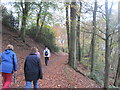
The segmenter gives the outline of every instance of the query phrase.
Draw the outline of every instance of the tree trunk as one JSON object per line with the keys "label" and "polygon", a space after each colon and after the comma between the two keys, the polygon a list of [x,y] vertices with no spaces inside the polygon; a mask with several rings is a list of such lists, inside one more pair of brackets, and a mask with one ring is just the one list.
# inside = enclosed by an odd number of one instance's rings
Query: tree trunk
{"label": "tree trunk", "polygon": [[118,62],[117,71],[114,84],[116,86],[120,86],[120,1],[118,4]]}
{"label": "tree trunk", "polygon": [[42,8],[41,6],[37,15],[36,27],[38,28],[39,26],[39,21]]}
{"label": "tree trunk", "polygon": [[68,15],[69,11],[69,3],[67,1],[66,6],[66,24],[67,34],[68,46],[68,63],[69,65],[71,61],[69,60],[71,60],[70,57],[70,52],[71,54],[70,49],[70,34],[69,21],[69,13]]}
{"label": "tree trunk", "polygon": [[95,54],[95,42],[96,28],[96,19],[97,5],[97,0],[95,0],[94,8],[93,15],[93,31],[91,45],[91,55],[90,53],[91,57],[91,75],[95,74],[94,73],[94,68],[95,70],[94,66]]}
{"label": "tree trunk", "polygon": [[80,63],[81,59],[81,53],[80,40],[80,18],[82,6],[82,2],[80,2],[80,8],[78,16],[78,20],[77,25],[78,23],[77,28],[77,48],[78,60]]}
{"label": "tree trunk", "polygon": [[24,8],[23,6],[23,2],[21,0],[21,5],[23,12],[22,23],[20,36],[23,42],[25,42],[25,36],[26,24],[27,19],[28,15],[29,7],[29,2],[24,1],[26,2],[24,2],[25,6]]}
{"label": "tree trunk", "polygon": [[84,46],[85,41],[84,43],[85,36],[85,32],[83,32],[83,40],[82,51],[82,59],[84,56],[84,48],[85,44]]}
{"label": "tree trunk", "polygon": [[39,6],[39,11],[37,15],[36,28],[36,33],[35,37],[36,39],[38,34],[39,28],[39,24],[40,16],[42,9],[42,5],[41,7],[42,1]]}
{"label": "tree trunk", "polygon": [[105,77],[104,82],[104,88],[108,88],[109,84],[108,81],[109,83],[109,69],[110,65],[109,58],[109,21],[108,8],[108,2],[109,1],[105,0],[105,4],[106,18],[106,34],[105,47],[105,74],[104,79]]}
{"label": "tree trunk", "polygon": [[18,11],[17,13],[17,17],[18,23],[17,21],[18,27],[19,32],[20,30],[20,15]]}
{"label": "tree trunk", "polygon": [[[36,40],[41,31],[45,21],[45,19],[47,15],[48,14],[45,14],[42,21],[40,29],[37,30],[35,38]],[[45,11],[46,13],[48,8],[46,6]]]}
{"label": "tree trunk", "polygon": [[36,36],[35,36],[37,40],[38,35],[39,35],[41,30],[42,30],[45,20],[46,15],[47,16],[46,14],[43,18],[40,29],[38,30],[37,31]]}
{"label": "tree trunk", "polygon": [[[22,22],[21,31],[20,36],[23,42],[25,42],[25,35],[26,23],[26,19],[24,14],[23,13]],[[23,12],[24,12],[24,11],[23,10]]]}
{"label": "tree trunk", "polygon": [[70,30],[71,28],[70,36],[71,40],[70,38],[71,41],[70,46],[71,44],[70,49],[71,55],[70,53],[71,57],[70,55],[71,59],[70,62],[71,60],[70,66],[75,69],[77,69],[77,65],[76,56],[76,11],[75,7],[76,5],[76,1],[74,0],[75,1],[71,2],[71,9],[70,7],[71,11],[70,13],[71,21],[71,26]]}

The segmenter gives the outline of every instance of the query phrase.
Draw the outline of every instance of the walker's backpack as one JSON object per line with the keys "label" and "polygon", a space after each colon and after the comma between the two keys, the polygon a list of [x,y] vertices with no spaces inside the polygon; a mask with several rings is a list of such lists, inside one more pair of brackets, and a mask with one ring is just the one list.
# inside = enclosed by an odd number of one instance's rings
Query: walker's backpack
{"label": "walker's backpack", "polygon": [[45,54],[45,56],[48,56],[48,51],[46,49]]}

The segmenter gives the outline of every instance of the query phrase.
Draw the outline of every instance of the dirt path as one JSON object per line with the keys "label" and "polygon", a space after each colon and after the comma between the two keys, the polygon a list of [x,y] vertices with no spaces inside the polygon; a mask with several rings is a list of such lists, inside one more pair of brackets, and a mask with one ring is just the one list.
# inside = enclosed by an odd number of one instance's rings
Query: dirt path
{"label": "dirt path", "polygon": [[68,82],[64,71],[64,66],[66,62],[64,61],[68,59],[67,58],[65,54],[61,53],[59,53],[55,58],[51,58],[48,66],[43,65],[43,69],[44,79],[42,80],[40,80],[40,87],[45,88],[54,88],[52,87],[56,88],[60,87],[58,88],[62,87],[63,88],[68,86]]}
{"label": "dirt path", "polygon": [[[62,53],[58,53],[57,55],[56,53],[56,57],[51,57],[49,61],[48,66],[45,66],[44,62],[44,58],[42,58],[41,62],[42,62],[43,78],[42,80],[39,80],[39,87],[42,88],[51,88],[62,87],[60,86],[64,87],[66,87],[64,86],[67,84],[64,83],[67,82],[64,76],[64,72],[63,71],[65,63],[64,61],[68,59],[67,58],[66,54]],[[23,66],[24,66],[22,61],[23,61],[22,59],[19,63],[20,67],[19,65],[19,69],[17,75],[17,82],[16,84],[12,83],[11,87],[25,88],[23,87],[25,87],[25,83],[23,70]],[[61,84],[66,84],[63,85]],[[62,79],[61,77],[62,75]]]}
{"label": "dirt path", "polygon": [[[90,88],[99,87],[96,83],[88,78],[83,76],[78,73],[77,73],[71,68],[67,65],[67,55],[64,53],[58,53],[57,55],[51,58],[50,59],[48,66],[45,66],[44,61],[44,59],[42,59],[42,63],[43,75],[43,79],[41,80],[39,80],[39,88],[74,88],[72,87],[79,88]],[[25,88],[25,83],[23,70],[20,69],[18,72],[17,78],[17,82],[16,84],[12,83],[11,87],[21,88]]]}

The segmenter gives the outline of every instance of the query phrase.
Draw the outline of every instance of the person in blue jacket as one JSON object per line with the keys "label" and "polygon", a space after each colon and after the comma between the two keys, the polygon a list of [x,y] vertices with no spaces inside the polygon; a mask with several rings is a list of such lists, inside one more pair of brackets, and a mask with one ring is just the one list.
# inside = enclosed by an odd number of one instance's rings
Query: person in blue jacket
{"label": "person in blue jacket", "polygon": [[37,48],[36,47],[32,47],[31,49],[31,53],[27,56],[24,64],[24,72],[26,84],[26,88],[27,90],[31,88],[32,85],[32,81],[34,85],[34,89],[38,89],[38,79],[42,79],[43,77],[42,72],[42,68],[40,58],[37,56],[36,51],[37,53]]}
{"label": "person in blue jacket", "polygon": [[13,51],[14,49],[13,45],[9,44],[8,46],[7,44],[7,49],[3,52],[0,54],[1,58],[0,56],[1,60],[0,67],[0,72],[2,72],[3,82],[3,84],[2,89],[6,88],[10,88],[9,87],[12,81],[12,76],[14,72],[15,74],[18,68],[18,64],[16,55]]}

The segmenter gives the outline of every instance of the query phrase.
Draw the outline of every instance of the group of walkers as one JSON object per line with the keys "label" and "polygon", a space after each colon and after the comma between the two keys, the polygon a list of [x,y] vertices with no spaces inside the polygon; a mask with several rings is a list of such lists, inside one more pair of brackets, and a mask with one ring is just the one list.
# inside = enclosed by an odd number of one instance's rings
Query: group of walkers
{"label": "group of walkers", "polygon": [[[43,79],[42,68],[40,57],[40,53],[38,52],[38,48],[34,47],[32,47],[31,50],[30,54],[26,57],[24,65],[24,73],[26,84],[26,89],[31,88],[32,84],[33,81],[34,89],[38,89],[38,79]],[[12,81],[12,78],[13,74],[16,74],[18,69],[18,64],[17,57],[14,51],[13,52],[14,48],[13,45],[9,44],[5,50],[6,51],[3,51],[0,55],[0,71],[2,75],[3,79],[2,80],[2,85],[3,83],[2,88],[3,90],[6,89],[8,89],[9,88]],[[46,46],[44,52],[43,50],[43,55],[45,58],[45,63],[46,67],[48,65],[49,57],[51,56],[50,51]]]}

